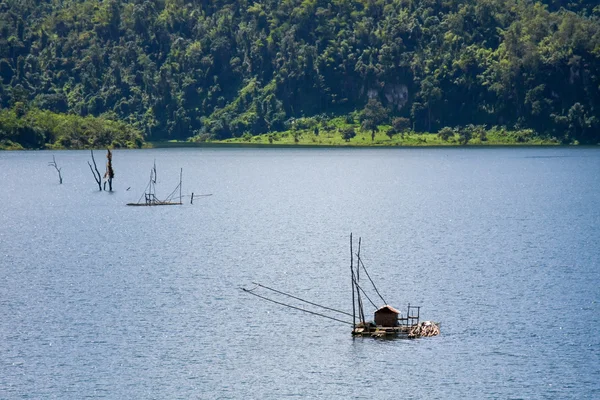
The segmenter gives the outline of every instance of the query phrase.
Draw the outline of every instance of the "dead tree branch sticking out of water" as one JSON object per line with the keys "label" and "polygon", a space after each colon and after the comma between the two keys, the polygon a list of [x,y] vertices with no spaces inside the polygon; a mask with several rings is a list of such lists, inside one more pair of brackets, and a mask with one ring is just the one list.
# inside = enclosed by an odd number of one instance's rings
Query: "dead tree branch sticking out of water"
{"label": "dead tree branch sticking out of water", "polygon": [[112,181],[114,177],[114,171],[112,167],[112,154],[110,150],[111,149],[107,149],[107,162],[106,171],[104,175],[104,180],[105,178],[108,182],[109,186],[109,191],[113,192],[112,191]]}
{"label": "dead tree branch sticking out of water", "polygon": [[55,160],[55,156],[53,154],[53,161],[48,164],[49,166],[53,166],[56,170],[58,174],[59,178],[59,184],[63,184],[61,172],[61,168],[58,168],[57,164]]}
{"label": "dead tree branch sticking out of water", "polygon": [[93,150],[89,150],[91,151],[91,155],[94,167],[92,169],[92,165],[91,165],[88,160],[88,164],[97,183],[99,188],[99,191],[102,191],[101,178],[101,176],[97,168],[97,166],[94,157]]}

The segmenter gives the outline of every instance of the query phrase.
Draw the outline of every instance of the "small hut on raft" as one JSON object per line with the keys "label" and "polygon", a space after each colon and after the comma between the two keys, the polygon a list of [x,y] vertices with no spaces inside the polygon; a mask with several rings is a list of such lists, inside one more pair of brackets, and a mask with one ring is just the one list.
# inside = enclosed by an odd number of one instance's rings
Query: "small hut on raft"
{"label": "small hut on raft", "polygon": [[374,316],[374,321],[375,325],[387,327],[393,327],[398,326],[398,316],[400,315],[400,311],[397,310],[393,307],[389,305],[384,305],[375,311]]}
{"label": "small hut on raft", "polygon": [[[428,321],[420,322],[420,306],[408,305],[407,309],[406,316],[402,317],[401,313],[395,308],[387,303],[375,285],[368,273],[360,256],[361,239],[359,238],[358,252],[354,254],[352,249],[353,243],[351,233],[350,238],[350,244],[351,260],[350,264],[352,284],[353,324],[352,335],[357,336],[385,337],[390,336],[405,336],[409,338],[413,338],[427,336],[435,336],[439,334],[439,323]],[[367,277],[380,299],[384,305],[377,308],[374,314],[373,322],[367,321],[365,318],[364,306],[365,300],[369,302],[375,307],[375,303],[370,299],[360,281],[360,273],[361,269]],[[354,259],[355,255],[357,260],[356,269],[354,266]],[[358,317],[358,323],[355,321]]]}

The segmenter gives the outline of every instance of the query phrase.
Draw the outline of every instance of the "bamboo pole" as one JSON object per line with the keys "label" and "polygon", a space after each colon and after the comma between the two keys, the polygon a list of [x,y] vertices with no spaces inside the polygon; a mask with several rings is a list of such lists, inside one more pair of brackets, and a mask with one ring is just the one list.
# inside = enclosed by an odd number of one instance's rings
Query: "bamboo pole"
{"label": "bamboo pole", "polygon": [[350,235],[350,245],[351,263],[350,267],[351,271],[352,287],[352,296],[353,318],[353,332],[356,328],[356,324],[355,297],[355,282],[353,264],[353,260],[354,256],[352,246],[352,232]]}
{"label": "bamboo pole", "polygon": [[281,291],[271,288],[256,282],[252,282],[258,287],[261,287],[274,292],[294,299],[311,305],[339,313],[350,316],[352,314],[329,307],[317,304],[309,301]]}
{"label": "bamboo pole", "polygon": [[359,268],[362,264],[363,269],[370,281],[374,289],[384,304],[388,304],[382,296],[375,285],[362,261],[362,259],[358,258]]}
{"label": "bamboo pole", "polygon": [[[365,324],[364,309],[361,296],[360,294],[360,290],[357,289],[357,296],[359,312],[359,315],[362,323]],[[356,283],[358,287],[360,280],[360,265],[357,265],[357,270]],[[359,236],[359,240],[357,256],[357,260],[360,260],[361,238]]]}
{"label": "bamboo pole", "polygon": [[371,300],[364,289],[357,283],[356,282],[356,286],[360,291],[365,298],[367,298],[367,299],[376,310],[378,308],[376,304]]}
{"label": "bamboo pole", "polygon": [[244,288],[240,288],[245,292],[248,293],[263,299],[274,303],[280,305],[301,311],[311,314],[319,316],[325,318],[333,320],[346,324],[350,324],[349,322],[345,321],[332,317],[312,311],[280,302],[252,292],[252,291]]}

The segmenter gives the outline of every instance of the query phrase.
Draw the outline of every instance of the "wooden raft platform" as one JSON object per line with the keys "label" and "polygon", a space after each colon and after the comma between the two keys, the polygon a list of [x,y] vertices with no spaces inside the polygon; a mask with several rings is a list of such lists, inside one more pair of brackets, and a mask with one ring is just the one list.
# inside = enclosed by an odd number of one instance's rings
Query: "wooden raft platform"
{"label": "wooden raft platform", "polygon": [[402,325],[390,327],[378,326],[371,323],[357,325],[352,332],[352,336],[375,337],[389,337],[414,338],[436,336],[440,334],[440,323],[438,322],[425,321],[418,324],[412,325]]}
{"label": "wooden raft platform", "polygon": [[182,205],[182,203],[180,202],[161,202],[163,201],[159,202],[139,203],[128,203],[125,205],[130,206],[153,206],[172,205]]}

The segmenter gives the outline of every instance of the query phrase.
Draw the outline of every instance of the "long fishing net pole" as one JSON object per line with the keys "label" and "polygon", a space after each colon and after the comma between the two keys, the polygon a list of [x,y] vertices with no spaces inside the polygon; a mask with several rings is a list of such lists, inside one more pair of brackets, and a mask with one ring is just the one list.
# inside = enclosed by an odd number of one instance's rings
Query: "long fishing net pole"
{"label": "long fishing net pole", "polygon": [[322,314],[307,310],[287,304],[280,302],[274,300],[258,294],[254,293],[251,291],[247,289],[243,288],[240,288],[244,291],[248,293],[263,299],[274,303],[280,305],[291,308],[318,316],[336,321],[342,323],[350,325],[354,325],[353,324],[333,317],[327,316]]}
{"label": "long fishing net pole", "polygon": [[359,291],[363,293],[363,294],[364,295],[376,310],[378,308],[375,304],[369,297],[366,293],[364,289],[357,283],[356,279],[354,279],[354,282],[356,286],[359,290]]}
{"label": "long fishing net pole", "polygon": [[355,288],[356,280],[354,275],[353,264],[354,257],[353,252],[353,243],[352,232],[350,235],[350,246],[351,262],[350,267],[351,271],[352,289],[352,297],[353,319],[353,326],[355,329],[356,325],[356,312],[355,307],[356,309],[355,294]]}
{"label": "long fishing net pole", "polygon": [[388,304],[381,295],[370,276],[360,257],[358,257],[358,260],[360,264],[363,268],[368,277],[376,292],[379,296],[381,300],[382,300],[384,304]]}
{"label": "long fishing net pole", "polygon": [[165,201],[169,201],[173,199],[173,197],[176,192],[180,187],[181,183],[179,184],[178,184],[172,192],[167,197]]}
{"label": "long fishing net pole", "polygon": [[339,313],[350,316],[352,316],[352,314],[321,305],[305,300],[289,294],[263,285],[255,282],[253,282],[254,284],[258,286],[272,291],[292,298],[309,304],[318,307]]}
{"label": "long fishing net pole", "polygon": [[[362,299],[360,294],[360,290],[357,290],[357,299],[359,308],[360,318],[364,325],[365,322],[364,309]],[[358,287],[358,283],[360,280],[360,267],[361,266],[357,265],[356,275],[356,279],[357,285]],[[357,259],[360,260],[360,255],[361,243],[362,239],[363,238],[359,237]]]}
{"label": "long fishing net pole", "polygon": [[151,173],[150,180],[139,199],[138,198],[138,203],[140,203],[142,199],[147,193],[151,192],[151,188],[150,187],[152,183],[152,171]]}

